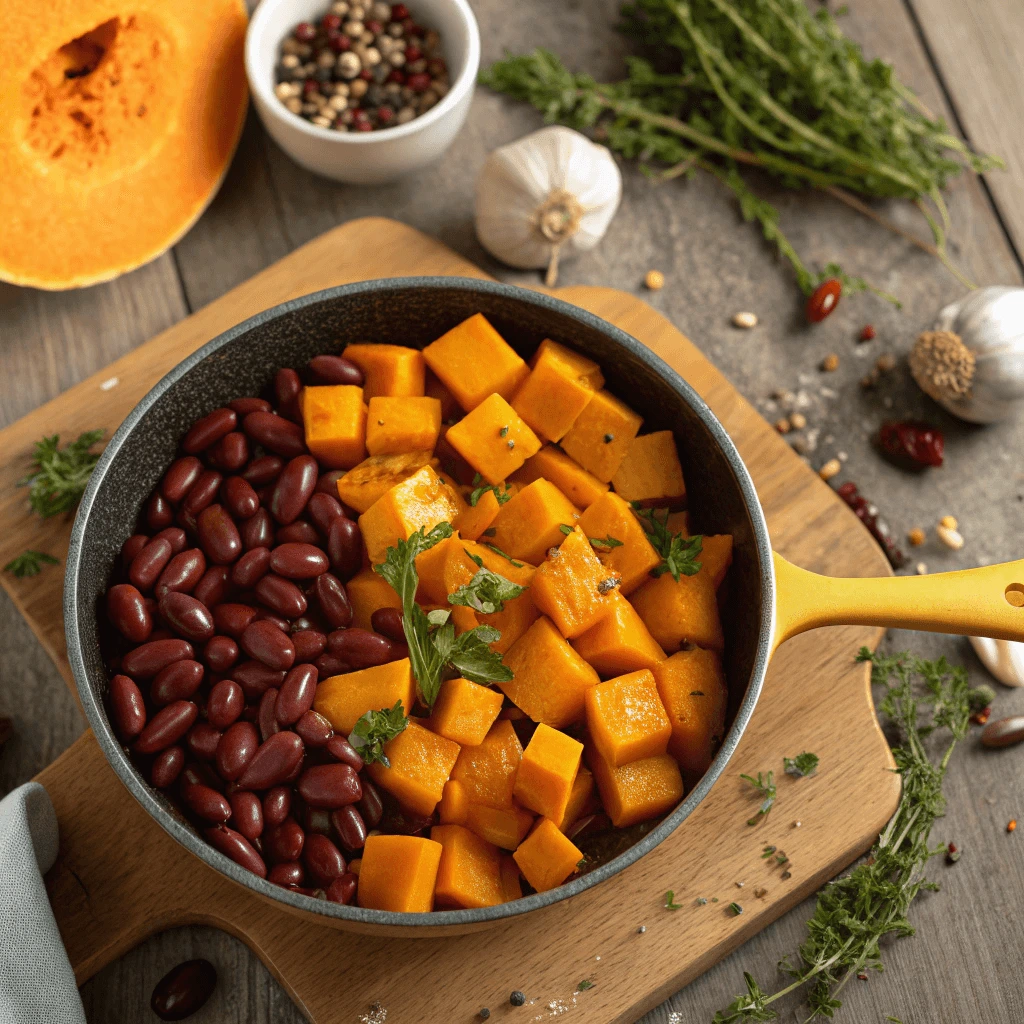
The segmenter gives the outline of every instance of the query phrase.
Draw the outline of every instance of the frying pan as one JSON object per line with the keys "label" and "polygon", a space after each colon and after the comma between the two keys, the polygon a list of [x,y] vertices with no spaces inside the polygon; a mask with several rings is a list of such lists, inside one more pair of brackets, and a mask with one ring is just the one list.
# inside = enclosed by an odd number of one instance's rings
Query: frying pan
{"label": "frying pan", "polygon": [[[474,930],[576,895],[635,862],[677,828],[704,798],[731,757],[756,706],[772,652],[783,641],[805,630],[829,624],[871,624],[1024,640],[1024,561],[928,576],[872,579],[834,579],[806,572],[772,552],[764,515],[748,472],[720,422],[686,382],[640,342],[592,314],[550,296],[489,281],[443,277],[382,280],[336,287],[276,306],[249,319],[209,342],[166,375],[127,417],[106,448],[82,500],[73,529],[67,563],[64,604],[68,654],[83,707],[104,754],[125,786],[166,831],[201,860],[269,900],[348,929],[410,936]],[[380,911],[310,899],[260,879],[208,845],[160,793],[137,772],[114,733],[103,702],[108,683],[101,642],[103,598],[122,543],[133,531],[142,504],[176,454],[179,439],[198,416],[236,397],[264,392],[278,367],[303,365],[313,356],[352,341],[397,343],[422,347],[477,311],[482,312],[525,358],[547,336],[583,352],[600,363],[610,389],[642,415],[646,430],[673,430],[687,483],[693,532],[733,534],[732,600],[726,615],[726,674],[730,691],[730,726],[710,769],[672,812],[626,851],[555,889],[494,907],[415,914]]]}

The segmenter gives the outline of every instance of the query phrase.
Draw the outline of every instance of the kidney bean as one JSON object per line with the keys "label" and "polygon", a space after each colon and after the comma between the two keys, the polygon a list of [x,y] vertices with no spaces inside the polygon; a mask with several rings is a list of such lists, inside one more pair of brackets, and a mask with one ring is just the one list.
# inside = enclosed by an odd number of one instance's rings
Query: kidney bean
{"label": "kidney bean", "polygon": [[261,507],[249,518],[243,521],[240,527],[240,535],[242,539],[244,550],[249,551],[261,547],[270,548],[274,542],[275,536],[273,522],[267,509]]}
{"label": "kidney bean", "polygon": [[302,664],[288,671],[277,698],[275,712],[277,722],[283,726],[293,725],[307,712],[311,709],[315,694],[318,676],[315,666],[308,664]]}
{"label": "kidney bean", "polygon": [[213,637],[204,645],[201,656],[205,664],[215,673],[226,674],[237,661],[239,654],[238,644],[228,636],[219,635]]}
{"label": "kidney bean", "polygon": [[296,861],[278,863],[272,867],[268,876],[268,880],[281,886],[301,886],[304,880],[304,870],[302,864]]}
{"label": "kidney bean", "polygon": [[161,574],[154,587],[154,596],[159,600],[171,592],[189,593],[194,590],[206,571],[206,559],[200,548],[191,548],[174,555]]}
{"label": "kidney bean", "polygon": [[354,771],[359,772],[364,768],[364,760],[359,753],[343,735],[335,734],[326,744],[327,752],[338,761],[349,765]]}
{"label": "kidney bean", "polygon": [[124,655],[122,659],[122,671],[135,679],[149,679],[155,676],[168,665],[174,662],[194,658],[194,648],[184,640],[174,638],[170,639],[151,640],[147,643],[135,648]]}
{"label": "kidney bean", "polygon": [[294,729],[308,748],[319,748],[325,746],[334,734],[331,724],[324,716],[313,710],[307,710],[294,725]]}
{"label": "kidney bean", "polygon": [[331,524],[327,540],[327,550],[332,570],[344,583],[359,571],[362,563],[362,539],[358,524],[350,519],[338,516]]}
{"label": "kidney bean", "polygon": [[188,809],[197,816],[211,823],[225,823],[230,819],[232,811],[229,801],[221,794],[209,787],[201,784],[187,784],[182,787],[181,792],[182,799]]}
{"label": "kidney bean", "polygon": [[180,635],[193,642],[203,642],[214,635],[215,629],[213,616],[205,605],[189,594],[172,591],[165,594],[160,600],[158,606],[160,615],[166,624]]}
{"label": "kidney bean", "polygon": [[201,761],[187,761],[182,773],[183,782],[189,784],[203,784],[219,792],[225,792],[225,782],[217,773],[212,765]]}
{"label": "kidney bean", "polygon": [[306,807],[304,814],[302,824],[307,834],[314,833],[329,837],[331,833],[330,813],[323,809]]}
{"label": "kidney bean", "polygon": [[312,579],[327,571],[329,565],[327,557],[321,548],[312,544],[300,543],[279,543],[271,552],[270,566],[273,572],[280,576],[292,579]]}
{"label": "kidney bean", "polygon": [[196,481],[186,495],[181,506],[182,512],[186,513],[195,520],[201,512],[212,504],[223,481],[223,475],[213,470],[206,469],[201,472]]}
{"label": "kidney bean", "polygon": [[235,585],[246,588],[252,587],[269,571],[271,559],[271,551],[265,547],[256,547],[243,554],[233,566],[231,572],[231,580]]}
{"label": "kidney bean", "polygon": [[242,468],[247,462],[249,458],[249,446],[248,439],[244,433],[237,431],[232,431],[215,443],[206,453],[206,458],[211,465],[220,470],[228,472],[234,472]]}
{"label": "kidney bean", "polygon": [[143,592],[150,590],[172,557],[172,548],[170,542],[163,538],[152,540],[139,552],[133,560],[129,569],[129,579],[133,585]]}
{"label": "kidney bean", "polygon": [[146,642],[153,630],[153,621],[142,594],[138,588],[131,584],[117,584],[109,590],[106,597],[107,616],[116,629],[125,637],[135,643]]}
{"label": "kidney bean", "polygon": [[294,818],[288,817],[278,825],[265,831],[264,836],[264,847],[273,862],[293,862],[299,860],[306,840],[305,832]]}
{"label": "kidney bean", "polygon": [[257,513],[260,507],[258,495],[251,485],[240,476],[230,476],[224,482],[222,489],[223,499],[230,513],[240,520],[247,520]]}
{"label": "kidney bean", "polygon": [[172,557],[177,555],[186,549],[188,541],[186,533],[181,528],[172,526],[163,529],[153,536],[152,540],[165,539],[171,544],[172,552]]}
{"label": "kidney bean", "polygon": [[307,365],[310,373],[316,382],[322,384],[340,384],[362,386],[364,382],[363,371],[353,363],[341,356],[333,355],[320,355],[312,358]]}
{"label": "kidney bean", "polygon": [[275,484],[271,495],[270,510],[275,520],[282,525],[287,525],[295,521],[302,512],[315,489],[318,478],[319,468],[315,459],[308,455],[301,455],[290,460],[282,471]]}
{"label": "kidney bean", "polygon": [[140,734],[145,726],[147,717],[145,705],[140,689],[130,677],[117,673],[110,681],[108,693],[112,716],[118,733],[123,741],[131,740]]}
{"label": "kidney bean", "polygon": [[277,371],[274,380],[274,392],[277,406],[280,413],[290,419],[298,420],[298,398],[302,388],[301,380],[298,374],[294,369],[282,368]]}
{"label": "kidney bean", "polygon": [[318,673],[321,680],[337,675],[349,672],[348,663],[342,659],[331,653],[325,652],[318,657],[314,662],[318,670]]}
{"label": "kidney bean", "polygon": [[[259,737],[256,729],[250,722],[237,721],[225,731],[218,744],[215,756],[216,769],[223,778],[229,781],[236,781],[251,763],[259,748]],[[252,788],[244,784],[243,788]]]}
{"label": "kidney bean", "polygon": [[294,618],[305,613],[308,606],[307,599],[300,589],[292,582],[276,575],[268,574],[256,583],[255,592],[260,601],[273,611],[287,618]]}
{"label": "kidney bean", "polygon": [[291,638],[296,651],[296,664],[313,663],[322,654],[326,647],[326,634],[314,629],[302,629],[291,633]]}
{"label": "kidney bean", "polygon": [[284,460],[278,455],[264,455],[256,458],[240,474],[249,484],[255,488],[263,487],[272,483],[277,479],[284,466]]}
{"label": "kidney bean", "polygon": [[286,671],[292,667],[295,657],[295,650],[289,636],[274,624],[266,621],[252,621],[245,629],[239,639],[240,646],[248,655],[272,669]]}
{"label": "kidney bean", "polygon": [[144,548],[149,541],[149,536],[145,534],[133,534],[123,544],[121,550],[122,566],[126,572],[129,568],[131,563],[139,552]]}
{"label": "kidney bean", "polygon": [[261,836],[264,828],[264,822],[262,805],[259,799],[255,794],[248,791],[240,791],[230,795],[230,802],[232,814],[231,818],[232,824],[238,832],[251,842]]}
{"label": "kidney bean", "polygon": [[193,660],[179,660],[168,665],[157,674],[150,687],[150,698],[154,704],[160,707],[191,698],[201,685],[205,671],[203,665]]}
{"label": "kidney bean", "polygon": [[216,564],[230,564],[242,553],[242,542],[236,525],[224,507],[214,504],[201,511],[197,521],[197,531],[200,545],[209,559]]}
{"label": "kidney bean", "polygon": [[262,858],[248,841],[239,833],[223,825],[204,829],[204,834],[210,844],[240,865],[262,878],[266,878],[266,865]]}
{"label": "kidney bean", "polygon": [[231,679],[222,679],[211,688],[207,702],[207,718],[210,724],[219,729],[226,729],[238,720],[244,706],[244,695],[241,686],[235,681]]}
{"label": "kidney bean", "polygon": [[367,835],[367,827],[356,805],[350,804],[331,811],[331,822],[334,832],[344,848],[350,851],[355,851],[363,848]]}
{"label": "kidney bean", "polygon": [[344,859],[336,846],[327,836],[315,832],[307,835],[303,852],[303,862],[313,882],[320,886],[325,886],[344,873],[346,865]]}
{"label": "kidney bean", "polygon": [[337,481],[345,474],[345,470],[330,470],[323,473],[319,476],[316,489],[316,493],[325,493],[337,500],[338,494]]}
{"label": "kidney bean", "polygon": [[308,806],[330,809],[357,802],[361,795],[361,787],[358,775],[348,764],[332,763],[308,767],[298,780],[297,791]]}
{"label": "kidney bean", "polygon": [[336,630],[328,635],[328,651],[348,666],[347,671],[358,670],[384,664],[392,660],[393,642],[379,634],[356,627]]}
{"label": "kidney bean", "polygon": [[312,524],[303,520],[299,520],[276,530],[276,544],[291,543],[296,543],[319,546],[320,542],[319,534]]}
{"label": "kidney bean", "polygon": [[243,431],[252,439],[269,451],[286,458],[293,458],[305,454],[306,449],[303,430],[298,424],[269,412],[258,411],[246,415],[243,424]]}
{"label": "kidney bean", "polygon": [[279,693],[277,688],[271,687],[264,692],[260,700],[258,717],[258,721],[261,738],[265,741],[281,730],[276,718],[276,705]]}
{"label": "kidney bean", "polygon": [[247,701],[252,702],[259,700],[268,687],[279,687],[285,676],[285,672],[271,669],[256,660],[249,660],[235,667],[232,672],[233,679],[240,684]]}
{"label": "kidney bean", "polygon": [[217,973],[212,964],[203,958],[182,963],[173,968],[154,987],[151,997],[151,1009],[162,1021],[180,1021],[197,1012],[208,1000],[216,987]]}
{"label": "kidney bean", "polygon": [[379,790],[371,780],[365,777],[361,779],[362,785],[362,795],[356,805],[368,828],[373,829],[379,825],[383,816],[383,800]]}
{"label": "kidney bean", "polygon": [[345,515],[341,504],[334,496],[318,491],[314,491],[307,504],[306,511],[318,531],[325,539],[328,535],[331,524],[337,517]]}
{"label": "kidney bean", "polygon": [[358,876],[351,872],[347,872],[337,878],[327,887],[325,894],[328,901],[346,905],[351,904],[356,894],[358,882]]}
{"label": "kidney bean", "polygon": [[151,766],[150,773],[151,782],[154,787],[162,789],[170,788],[180,775],[185,762],[184,749],[179,745],[174,745],[166,748],[156,755]]}
{"label": "kidney bean", "polygon": [[287,781],[290,775],[298,769],[302,762],[304,751],[304,746],[301,740],[294,732],[282,731],[271,736],[261,745],[241,776],[238,780],[241,788],[260,790],[268,789]]}
{"label": "kidney bean", "polygon": [[271,404],[264,399],[256,397],[243,397],[234,399],[228,403],[228,406],[236,412],[241,417],[246,417],[249,413],[259,411],[266,412],[270,412],[272,408]]}
{"label": "kidney bean", "polygon": [[385,636],[396,643],[405,643],[402,612],[396,608],[387,607],[376,609],[371,616],[371,625],[373,630]]}
{"label": "kidney bean", "polygon": [[155,714],[135,740],[133,748],[136,752],[144,754],[155,753],[175,743],[182,738],[198,717],[198,708],[195,703],[185,700],[179,700],[163,708]]}
{"label": "kidney bean", "polygon": [[199,721],[191,729],[186,737],[186,745],[191,753],[201,760],[210,761],[214,760],[219,743],[223,733],[208,722]]}
{"label": "kidney bean", "polygon": [[224,566],[210,566],[206,571],[193,590],[191,595],[211,609],[222,603],[229,590],[229,569]]}
{"label": "kidney bean", "polygon": [[147,501],[145,508],[145,517],[148,528],[154,533],[171,525],[174,518],[172,506],[160,493],[154,492]]}
{"label": "kidney bean", "polygon": [[178,504],[195,482],[203,468],[199,459],[192,455],[187,455],[174,461],[166,472],[160,485],[160,491],[170,503]]}
{"label": "kidney bean", "polygon": [[189,454],[196,454],[207,449],[235,428],[238,420],[237,414],[231,408],[218,408],[197,420],[186,434],[182,442],[182,449]]}
{"label": "kidney bean", "polygon": [[279,785],[270,789],[263,798],[263,814],[265,826],[269,828],[278,826],[287,818],[292,804],[292,791],[290,787]]}
{"label": "kidney bean", "polygon": [[290,635],[290,627],[289,620],[278,615],[266,609],[259,609],[254,617],[253,622],[268,622],[272,624],[281,631]]}
{"label": "kidney bean", "polygon": [[316,600],[324,617],[330,625],[336,628],[344,628],[350,626],[354,614],[345,588],[335,576],[325,572],[316,579],[313,586],[312,593]]}

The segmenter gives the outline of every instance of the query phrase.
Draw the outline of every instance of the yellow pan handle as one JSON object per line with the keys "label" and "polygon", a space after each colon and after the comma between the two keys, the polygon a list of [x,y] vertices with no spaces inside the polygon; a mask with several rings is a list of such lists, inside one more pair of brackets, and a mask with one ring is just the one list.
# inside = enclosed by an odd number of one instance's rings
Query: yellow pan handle
{"label": "yellow pan handle", "polygon": [[777,598],[774,647],[804,631],[824,625],[863,624],[1024,641],[1024,559],[980,568],[919,576],[868,578],[831,578],[799,568],[773,552]]}

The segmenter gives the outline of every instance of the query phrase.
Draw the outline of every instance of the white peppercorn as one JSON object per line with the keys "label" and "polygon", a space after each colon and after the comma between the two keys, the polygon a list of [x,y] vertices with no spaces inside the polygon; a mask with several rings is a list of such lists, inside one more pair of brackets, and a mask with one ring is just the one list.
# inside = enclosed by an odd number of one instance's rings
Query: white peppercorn
{"label": "white peppercorn", "polygon": [[322,51],[318,56],[317,61],[318,66],[326,68],[333,67],[336,63],[337,57],[330,49]]}
{"label": "white peppercorn", "polygon": [[341,17],[343,17],[349,13],[350,8],[348,3],[343,0],[337,0],[331,7],[331,13]]}
{"label": "white peppercorn", "polygon": [[396,118],[397,124],[404,124],[412,121],[415,117],[415,111],[412,107],[406,106],[399,110]]}
{"label": "white peppercorn", "polygon": [[332,123],[330,117],[322,116],[316,116],[312,119],[312,123],[317,126],[325,128],[330,128]]}
{"label": "white peppercorn", "polygon": [[396,22],[389,25],[387,29],[389,35],[395,38],[401,38],[404,34],[404,29],[402,25]]}
{"label": "white peppercorn", "polygon": [[387,55],[387,59],[391,66],[396,68],[400,68],[406,64],[406,58],[404,52],[399,49],[395,49]]}
{"label": "white peppercorn", "polygon": [[382,23],[386,23],[391,20],[391,5],[385,2],[374,2],[371,8],[372,17],[376,20]]}
{"label": "white peppercorn", "polygon": [[355,20],[344,23],[343,32],[350,37],[360,37],[364,31],[364,27],[361,21],[353,21]]}
{"label": "white peppercorn", "polygon": [[284,103],[285,107],[292,113],[297,115],[301,113],[302,107],[301,101],[296,97],[292,97],[285,100]]}
{"label": "white peppercorn", "polygon": [[345,110],[348,105],[348,101],[346,97],[336,94],[329,100],[329,106],[334,110],[339,112]]}
{"label": "white peppercorn", "polygon": [[341,54],[337,62],[337,68],[343,79],[355,79],[362,69],[362,64],[358,55],[350,51]]}
{"label": "white peppercorn", "polygon": [[372,46],[367,48],[363,60],[364,66],[373,67],[381,63],[381,55],[379,50]]}
{"label": "white peppercorn", "polygon": [[349,93],[352,98],[360,98],[364,96],[369,84],[361,79],[356,79],[349,84]]}
{"label": "white peppercorn", "polygon": [[293,69],[299,67],[301,62],[299,57],[293,53],[286,53],[282,58],[281,63],[284,68]]}

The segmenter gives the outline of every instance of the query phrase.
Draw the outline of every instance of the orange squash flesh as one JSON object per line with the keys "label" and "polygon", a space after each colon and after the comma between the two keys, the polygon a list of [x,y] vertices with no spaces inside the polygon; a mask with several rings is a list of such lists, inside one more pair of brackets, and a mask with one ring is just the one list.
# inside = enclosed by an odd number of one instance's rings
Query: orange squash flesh
{"label": "orange squash flesh", "polygon": [[441,844],[433,840],[413,836],[391,835],[371,835],[367,839],[363,850],[358,878],[357,901],[359,906],[372,909],[402,912],[428,912],[433,909],[435,885],[443,849]]}
{"label": "orange squash flesh", "polygon": [[455,519],[453,526],[464,538],[475,541],[480,539],[481,535],[490,527],[501,506],[493,490],[486,490],[479,496],[476,505],[467,504],[466,508]]}
{"label": "orange squash flesh", "polygon": [[381,608],[394,608],[402,611],[401,598],[386,580],[370,568],[365,568],[344,585],[353,609],[353,626],[368,630],[372,629],[371,618],[374,611]]}
{"label": "orange squash flesh", "polygon": [[365,398],[368,403],[372,398],[382,396],[396,397],[423,396],[425,392],[425,364],[422,352],[408,347],[385,344],[349,344],[341,354],[364,371],[364,384]]}
{"label": "orange squash flesh", "polygon": [[306,445],[311,453],[323,464],[333,468],[351,469],[366,457],[366,425],[367,411],[363,399],[363,389],[349,384],[305,387],[299,395],[299,407],[302,414]]}
{"label": "orange squash flesh", "polygon": [[[577,524],[590,540],[601,563],[621,578],[619,593],[628,595],[646,580],[650,571],[662,561],[651,544],[643,527],[628,502],[615,492],[607,492],[594,501],[581,515]],[[600,543],[609,538],[620,545]]]}
{"label": "orange squash flesh", "polygon": [[629,449],[628,453],[612,479],[612,486],[626,501],[639,503],[650,507],[677,507],[686,504],[686,489],[674,437],[671,431],[665,430],[637,437]]}
{"label": "orange squash flesh", "polygon": [[459,781],[450,779],[443,787],[442,795],[437,807],[438,818],[441,824],[447,824],[466,825],[469,804],[465,789]]}
{"label": "orange squash flesh", "polygon": [[509,483],[526,485],[542,478],[547,479],[562,491],[571,502],[578,507],[585,509],[609,489],[609,483],[600,481],[571,458],[557,446],[549,444],[543,447],[509,478]]}
{"label": "orange squash flesh", "polygon": [[573,527],[579,516],[578,510],[555,485],[543,479],[539,479],[524,488],[501,507],[492,524],[495,532],[491,538],[494,545],[513,557],[536,565],[543,561],[549,548],[558,547],[566,537],[562,526]]}
{"label": "orange squash flesh", "polygon": [[639,615],[628,601],[619,594],[612,592],[612,611],[572,641],[573,648],[582,657],[605,679],[644,669],[651,669],[666,658],[665,653],[650,634]]}
{"label": "orange squash flesh", "polygon": [[515,799],[523,806],[543,816],[560,823],[565,814],[583,751],[583,745],[571,737],[544,724],[539,724],[523,753],[514,788]]}
{"label": "orange squash flesh", "polygon": [[513,792],[516,776],[522,756],[522,746],[509,720],[498,720],[480,745],[463,747],[451,773],[452,778],[462,783],[471,803],[478,803],[497,808],[511,808],[513,801]]}
{"label": "orange squash flesh", "polygon": [[506,903],[522,897],[521,876],[518,866],[512,856],[503,853],[501,857],[501,877],[504,899]]}
{"label": "orange squash flesh", "polygon": [[448,429],[445,436],[446,440],[488,484],[498,484],[523,465],[524,461],[540,449],[541,442],[530,428],[499,394],[494,393],[475,406],[466,416]]}
{"label": "orange squash flesh", "polygon": [[359,718],[369,711],[393,707],[396,701],[401,700],[406,715],[412,710],[415,700],[415,682],[412,674],[410,660],[406,658],[378,666],[330,677],[321,681],[316,690],[314,709],[329,720],[336,731],[346,736],[351,732]]}
{"label": "orange squash flesh", "polygon": [[669,654],[676,653],[685,642],[721,652],[724,648],[724,639],[713,579],[702,565],[701,570],[694,576],[681,575],[678,582],[667,572],[655,579],[649,580],[632,593],[628,598],[659,645]]}
{"label": "orange squash flesh", "polygon": [[529,811],[515,804],[507,808],[495,808],[480,804],[471,803],[467,806],[465,823],[466,827],[488,842],[507,850],[515,850],[520,844],[529,832],[534,820],[534,815]]}
{"label": "orange squash flesh", "polygon": [[550,819],[543,818],[512,856],[528,882],[539,892],[547,891],[561,884],[575,871],[583,854],[559,829]]}
{"label": "orange squash flesh", "polygon": [[592,774],[585,765],[580,764],[564,811],[560,819],[554,820],[562,832],[566,832],[580,817],[594,793],[594,782]]}
{"label": "orange squash flesh", "polygon": [[660,755],[666,752],[671,734],[671,726],[660,697],[654,676],[650,670],[640,670],[602,683],[588,690],[585,697],[587,726],[593,744],[602,758],[612,767],[620,767],[631,762]]}
{"label": "orange squash flesh", "polygon": [[604,382],[598,364],[548,339],[531,362],[531,372],[517,392],[512,402],[513,407],[539,436],[549,441],[558,441],[568,430]]}
{"label": "orange squash flesh", "polygon": [[560,442],[566,453],[597,479],[606,482],[611,481],[625,458],[642,423],[642,418],[609,392],[604,390],[596,393]]}
{"label": "orange squash flesh", "polygon": [[422,396],[377,396],[369,399],[366,423],[366,448],[371,456],[400,455],[434,448],[438,439],[441,422],[441,405],[439,399]]}
{"label": "orange squash flesh", "polygon": [[429,722],[435,732],[464,746],[476,746],[482,743],[501,710],[503,701],[501,693],[460,677],[445,681],[433,706]]}
{"label": "orange squash flesh", "polygon": [[372,456],[364,460],[339,478],[337,486],[340,500],[358,513],[363,514],[381,497],[394,486],[407,479],[432,461],[432,452],[428,450],[408,452],[404,454]]}
{"label": "orange squash flesh", "polygon": [[668,813],[684,796],[684,786],[679,767],[674,758],[667,753],[629,763],[617,768],[608,764],[592,746],[586,746],[585,756],[592,771],[605,810],[614,826],[623,828]]}
{"label": "orange squash flesh", "polygon": [[381,762],[370,763],[366,769],[377,784],[391,793],[404,806],[425,817],[431,815],[442,797],[444,788],[459,755],[459,745],[411,721],[404,730],[384,745],[384,751],[390,763],[388,768]]}
{"label": "orange squash flesh", "polygon": [[445,907],[472,908],[492,906],[504,902],[504,891],[501,874],[501,854],[497,848],[460,825],[439,825],[431,828],[431,839],[441,845],[442,851],[436,878],[434,894],[437,905]]}

